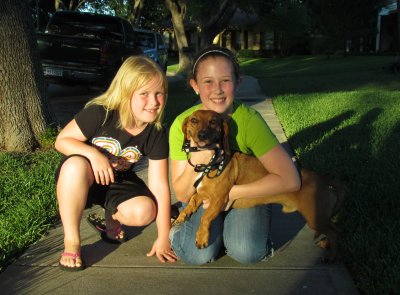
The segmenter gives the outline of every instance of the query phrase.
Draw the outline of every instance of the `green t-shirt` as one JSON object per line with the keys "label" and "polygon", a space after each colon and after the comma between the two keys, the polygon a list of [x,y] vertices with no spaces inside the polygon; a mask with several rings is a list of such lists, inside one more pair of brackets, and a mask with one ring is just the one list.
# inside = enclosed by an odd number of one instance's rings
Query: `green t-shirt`
{"label": "green t-shirt", "polygon": [[[235,100],[232,118],[229,122],[229,145],[232,152],[239,151],[259,157],[263,155],[277,145],[278,141],[261,115],[255,110],[247,106],[240,101]],[[184,140],[184,135],[182,129],[182,124],[185,118],[192,114],[196,110],[200,109],[202,105],[198,104],[190,108],[182,113],[176,118],[171,126],[169,134],[170,156],[172,160],[187,160],[186,153],[182,151],[182,147]]]}

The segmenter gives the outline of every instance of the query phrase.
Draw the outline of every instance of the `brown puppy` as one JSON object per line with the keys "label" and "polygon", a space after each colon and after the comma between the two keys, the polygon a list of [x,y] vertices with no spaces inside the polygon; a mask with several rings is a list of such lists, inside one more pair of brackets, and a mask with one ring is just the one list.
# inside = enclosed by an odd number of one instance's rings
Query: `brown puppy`
{"label": "brown puppy", "polygon": [[[210,224],[222,210],[228,201],[228,195],[231,188],[234,184],[244,184],[258,180],[268,173],[258,159],[252,156],[236,153],[231,157],[227,142],[228,125],[219,114],[213,111],[198,110],[184,120],[183,129],[185,136],[187,153],[196,151],[188,146],[192,139],[199,149],[215,149],[216,153],[215,157],[210,161],[209,165],[196,165],[195,170],[201,172],[200,178],[196,183],[196,192],[191,198],[187,207],[183,210],[175,221],[174,225],[180,224],[198,209],[204,200],[209,199],[209,206],[203,214],[199,228],[196,235],[196,246],[201,249],[208,246]],[[319,247],[327,248],[329,244],[330,252],[324,259],[328,262],[333,262],[336,257],[336,242],[338,231],[331,219],[344,197],[344,186],[334,178],[323,177],[309,170],[301,169],[302,187],[298,192],[258,198],[244,198],[236,200],[232,205],[233,208],[250,208],[258,205],[274,203],[282,205],[285,213],[299,211],[306,220],[309,227],[316,231],[314,240],[322,234],[326,235],[326,240],[320,240]]]}

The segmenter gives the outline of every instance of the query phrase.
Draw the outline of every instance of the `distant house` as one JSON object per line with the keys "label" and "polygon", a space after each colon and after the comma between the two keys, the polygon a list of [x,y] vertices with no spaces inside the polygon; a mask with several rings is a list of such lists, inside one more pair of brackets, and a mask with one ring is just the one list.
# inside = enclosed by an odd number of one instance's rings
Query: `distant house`
{"label": "distant house", "polygon": [[382,51],[380,52],[391,51],[396,51],[397,25],[397,4],[395,0],[393,0],[379,11],[377,18],[377,24],[376,47],[376,51]]}
{"label": "distant house", "polygon": [[[238,9],[233,16],[226,29],[216,36],[213,43],[237,51],[246,49],[256,51],[273,50],[273,32],[267,32],[260,21],[259,17],[254,13],[247,13],[239,9]],[[195,50],[199,50],[199,34],[195,25],[189,22],[185,22],[186,35],[190,48]],[[164,38],[168,47],[171,52],[176,52],[177,48],[176,42],[174,36],[174,32],[171,24],[164,30]]]}
{"label": "distant house", "polygon": [[273,51],[273,39],[274,37],[273,32],[268,32],[256,13],[248,13],[238,9],[233,16],[226,29],[215,38],[214,43],[231,49],[235,51],[244,50],[262,51],[269,50]]}

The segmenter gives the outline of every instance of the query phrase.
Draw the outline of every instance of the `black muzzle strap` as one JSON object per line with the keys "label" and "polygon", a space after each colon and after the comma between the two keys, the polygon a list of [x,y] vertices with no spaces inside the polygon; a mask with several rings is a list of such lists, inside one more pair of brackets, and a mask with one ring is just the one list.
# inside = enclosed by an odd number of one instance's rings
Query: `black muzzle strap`
{"label": "black muzzle strap", "polygon": [[[226,166],[230,162],[231,157],[226,156],[223,150],[215,145],[210,146],[206,148],[204,147],[201,148],[197,147],[190,147],[190,142],[186,141],[183,145],[182,150],[186,152],[188,163],[193,167],[195,172],[202,172],[202,175],[198,178],[194,184],[195,189],[199,185],[205,175],[210,178],[217,177],[222,173]],[[202,151],[203,150],[214,150],[215,152],[208,164],[198,164],[194,165],[190,160],[189,153],[194,152]],[[210,171],[218,170],[214,176],[210,176]]]}

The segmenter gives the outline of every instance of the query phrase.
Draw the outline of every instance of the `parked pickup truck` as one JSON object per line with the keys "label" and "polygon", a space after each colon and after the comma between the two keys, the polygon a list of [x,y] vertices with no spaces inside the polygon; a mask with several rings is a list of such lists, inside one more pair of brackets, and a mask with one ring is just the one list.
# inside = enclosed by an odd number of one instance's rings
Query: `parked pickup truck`
{"label": "parked pickup truck", "polygon": [[66,11],[59,11],[54,13],[47,25],[45,32],[37,34],[38,45],[45,77],[48,82],[57,83],[73,82],[74,83],[82,83],[106,87],[111,81],[124,59],[132,55],[143,54],[142,50],[136,44],[135,33],[131,24],[127,21],[119,17],[95,14]]}
{"label": "parked pickup truck", "polygon": [[161,34],[151,30],[135,28],[134,29],[138,46],[142,49],[144,54],[152,59],[159,64],[162,69],[166,72],[168,63],[168,52]]}

